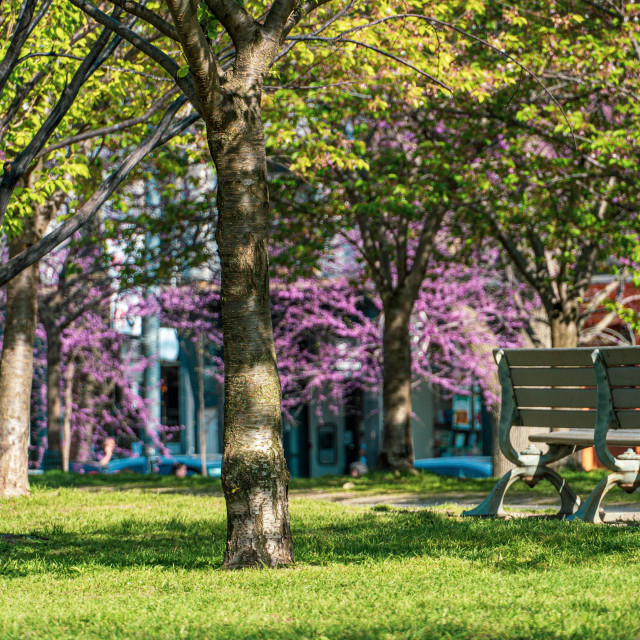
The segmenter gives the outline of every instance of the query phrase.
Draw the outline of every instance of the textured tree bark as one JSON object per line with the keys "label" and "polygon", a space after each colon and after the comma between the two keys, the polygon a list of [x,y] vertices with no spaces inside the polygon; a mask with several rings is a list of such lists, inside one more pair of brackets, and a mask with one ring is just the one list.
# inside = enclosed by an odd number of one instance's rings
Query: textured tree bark
{"label": "textured tree bark", "polygon": [[385,305],[385,321],[383,335],[383,423],[382,443],[379,459],[379,468],[396,470],[413,468],[414,456],[411,426],[412,405],[411,400],[411,355],[409,326],[411,313],[411,304]]}
{"label": "textured tree bark", "polygon": [[[91,459],[91,451],[93,436],[93,426],[89,427],[85,425],[82,430],[75,430],[71,438],[70,459],[85,461]],[[81,408],[89,406],[91,399],[101,394],[100,385],[93,379],[76,370],[74,373],[75,381],[74,387],[79,390],[78,407]]]}
{"label": "textured tree bark", "polygon": [[65,374],[65,407],[62,428],[63,437],[62,460],[62,467],[63,471],[68,472],[70,468],[71,438],[71,407],[73,396],[73,383],[75,372],[75,364],[73,356],[71,354]]}
{"label": "textured tree bark", "polygon": [[269,216],[266,159],[260,109],[260,92],[256,90],[242,96],[233,93],[207,124],[209,146],[218,172],[218,225],[216,235],[221,264],[222,284],[222,313],[225,360],[224,450],[222,466],[222,480],[227,508],[227,542],[224,565],[228,569],[286,564],[294,561],[288,509],[288,488],[289,476],[282,445],[281,394],[271,323],[267,245]]}
{"label": "textured tree bark", "polygon": [[562,309],[550,314],[549,319],[551,334],[551,344],[553,348],[573,348],[577,347],[579,342],[578,331],[578,310],[576,305],[572,305],[568,303]]}
{"label": "textured tree bark", "polygon": [[61,425],[62,421],[61,398],[61,351],[60,336],[54,321],[46,311],[40,315],[45,327],[47,342],[47,434],[48,450],[62,453]]}
{"label": "textured tree bark", "polygon": [[[3,347],[0,365],[0,498],[29,495],[28,474],[28,452],[30,421],[30,401],[33,372],[33,351],[36,325],[37,291],[39,279],[39,263],[36,262],[10,281],[7,287],[7,300]],[[25,229],[21,237],[10,243],[10,258],[18,255],[26,245],[32,244],[38,226],[37,215],[24,221]]]}

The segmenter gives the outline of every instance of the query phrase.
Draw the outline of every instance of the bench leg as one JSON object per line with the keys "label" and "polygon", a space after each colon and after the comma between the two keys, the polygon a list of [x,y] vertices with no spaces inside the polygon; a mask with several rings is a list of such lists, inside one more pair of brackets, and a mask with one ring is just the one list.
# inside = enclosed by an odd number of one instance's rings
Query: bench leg
{"label": "bench leg", "polygon": [[543,466],[540,470],[540,475],[548,480],[554,485],[560,496],[561,500],[561,505],[557,515],[561,517],[569,516],[577,511],[581,505],[581,501],[578,495],[571,488],[565,479],[564,479],[555,471]]}
{"label": "bench leg", "polygon": [[626,490],[631,491],[638,486],[639,479],[637,473],[621,472],[616,472],[609,475],[605,478],[596,486],[587,499],[577,511],[566,519],[569,520],[580,520],[588,523],[599,524],[603,524],[601,504],[606,494],[616,485],[622,485]]}
{"label": "bench leg", "polygon": [[526,478],[528,485],[535,476],[536,482],[542,479],[547,479],[554,485],[561,497],[561,505],[558,515],[562,517],[574,513],[580,505],[580,499],[561,476],[551,469],[543,467],[517,467],[509,471],[499,480],[485,500],[476,508],[463,512],[462,516],[497,516],[506,515],[503,506],[504,497],[511,486],[518,480]]}

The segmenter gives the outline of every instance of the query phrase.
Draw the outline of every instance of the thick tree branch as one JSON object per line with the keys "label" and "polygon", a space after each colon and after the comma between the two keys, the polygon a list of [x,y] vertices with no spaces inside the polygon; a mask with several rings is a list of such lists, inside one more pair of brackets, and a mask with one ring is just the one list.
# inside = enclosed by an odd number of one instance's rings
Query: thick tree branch
{"label": "thick tree branch", "polygon": [[185,98],[180,98],[169,107],[153,133],[132,151],[112,174],[105,180],[101,184],[90,199],[82,206],[74,216],[67,220],[37,243],[27,249],[0,268],[0,286],[5,284],[23,270],[43,257],[87,223],[127,177],[131,170],[151,152],[185,130],[200,118],[196,114],[184,118],[178,123],[171,126],[172,121],[178,111],[185,103]]}
{"label": "thick tree branch", "polygon": [[[34,30],[52,5],[53,0],[45,0],[42,4],[40,8],[34,18],[32,19],[27,36],[28,37],[32,34]],[[71,38],[71,44],[75,43],[74,42],[75,38]]]}
{"label": "thick tree branch", "polygon": [[293,11],[297,4],[297,0],[274,0],[264,22],[264,31],[279,39],[282,37],[282,32]]}
{"label": "thick tree branch", "polygon": [[238,51],[254,39],[257,30],[259,25],[242,5],[235,0],[205,0],[207,5],[212,12],[229,34],[237,50]]}
{"label": "thick tree branch", "polygon": [[388,243],[385,231],[385,224],[378,219],[376,226],[377,243],[380,259],[380,263],[381,271],[386,281],[393,284],[393,279],[390,254]]}
{"label": "thick tree branch", "polygon": [[436,235],[440,228],[446,212],[445,207],[440,207],[426,216],[424,221],[414,259],[411,268],[408,272],[405,280],[404,287],[413,302],[416,299],[424,280],[428,264],[431,257]]}
{"label": "thick tree branch", "polygon": [[217,60],[198,21],[194,4],[189,0],[166,0],[174,22],[186,60],[190,69],[199,103],[204,111],[202,115],[211,113],[221,96],[220,87],[220,77],[222,73]]}
{"label": "thick tree branch", "polygon": [[409,227],[407,219],[403,217],[399,223],[399,227],[395,238],[397,251],[396,261],[398,277],[398,287],[402,287],[406,278],[408,266],[407,257],[408,238],[407,237]]}
{"label": "thick tree branch", "polygon": [[363,244],[363,250],[361,253],[365,259],[371,271],[372,278],[381,297],[384,300],[392,293],[393,283],[389,277],[385,277],[380,258],[380,249],[374,240],[371,227],[370,222],[366,215],[361,213],[356,215]]}

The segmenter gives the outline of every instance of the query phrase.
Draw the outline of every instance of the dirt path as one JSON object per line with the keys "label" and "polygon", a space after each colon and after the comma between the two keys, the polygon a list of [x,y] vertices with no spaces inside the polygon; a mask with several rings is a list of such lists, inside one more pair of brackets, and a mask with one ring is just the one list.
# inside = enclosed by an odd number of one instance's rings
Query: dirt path
{"label": "dirt path", "polygon": [[[400,493],[360,494],[346,490],[341,492],[297,491],[290,492],[293,497],[332,501],[347,505],[367,507],[386,505],[397,508],[432,508],[446,505],[459,507],[466,509],[477,505],[486,497],[486,493],[449,493],[442,495],[407,493]],[[555,496],[538,496],[516,495],[505,506],[513,517],[529,515],[533,512],[547,511],[559,506],[559,499]],[[631,522],[640,521],[640,502],[636,503],[612,503],[606,505],[605,522]]]}

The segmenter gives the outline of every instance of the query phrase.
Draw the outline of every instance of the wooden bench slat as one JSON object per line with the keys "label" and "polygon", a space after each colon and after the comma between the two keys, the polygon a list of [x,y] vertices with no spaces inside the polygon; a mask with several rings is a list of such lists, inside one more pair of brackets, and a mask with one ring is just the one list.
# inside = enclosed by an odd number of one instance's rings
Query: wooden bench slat
{"label": "wooden bench slat", "polygon": [[523,409],[519,411],[522,420],[523,426],[532,427],[575,428],[595,428],[596,410],[581,410],[577,409],[567,410],[539,409],[541,410],[529,409]]}
{"label": "wooden bench slat", "polygon": [[[522,409],[518,411],[522,419],[523,426],[530,427],[575,428],[595,428],[596,410],[564,409]],[[640,410],[621,410],[616,412],[621,429],[640,429]]]}
{"label": "wooden bench slat", "polygon": [[640,408],[640,388],[614,388],[611,390],[615,409],[635,409]]}
{"label": "wooden bench slat", "polygon": [[[544,388],[523,387],[514,389],[517,403],[519,407],[539,408],[586,408],[595,409],[597,405],[597,392],[595,388]],[[640,408],[640,388],[613,388],[612,393],[615,409],[633,409]]]}
{"label": "wooden bench slat", "polygon": [[621,386],[640,386],[640,367],[612,367],[607,369],[607,372],[610,383],[612,387]]}
{"label": "wooden bench slat", "polygon": [[640,347],[600,347],[598,348],[602,355],[607,366],[619,366],[640,365]]}
{"label": "wooden bench slat", "polygon": [[505,349],[504,351],[508,364],[512,367],[529,367],[534,366],[547,367],[554,366],[581,367],[593,367],[592,355],[594,348],[557,349]]}
{"label": "wooden bench slat", "polygon": [[[505,349],[504,353],[510,366],[514,367],[535,366],[545,367],[556,366],[578,366],[591,367],[594,347],[583,347],[572,349]],[[599,347],[607,366],[621,366],[640,365],[640,347]]]}
{"label": "wooden bench slat", "polygon": [[618,411],[616,412],[621,429],[636,429],[640,428],[640,411],[636,410],[630,410],[626,411]]}
{"label": "wooden bench slat", "polygon": [[517,404],[520,407],[541,408],[545,407],[552,408],[588,408],[595,409],[597,405],[597,393],[595,388],[587,389],[578,388],[572,389],[546,388],[514,388]]}
{"label": "wooden bench slat", "polygon": [[[592,446],[594,443],[594,431],[590,429],[574,429],[576,430],[551,432],[545,433],[537,433],[529,436],[529,440],[533,442],[540,442],[550,444],[558,444],[581,445]],[[624,430],[610,430],[607,434],[606,440],[608,445],[615,446],[640,446],[640,431]]]}
{"label": "wooden bench slat", "polygon": [[[511,376],[514,386],[552,387],[556,386],[569,387],[596,386],[596,378],[594,368],[575,368],[571,370],[564,368],[511,368]],[[640,386],[640,367],[638,370],[638,383]],[[620,372],[625,371],[620,368]],[[633,384],[629,381],[629,385]]]}

